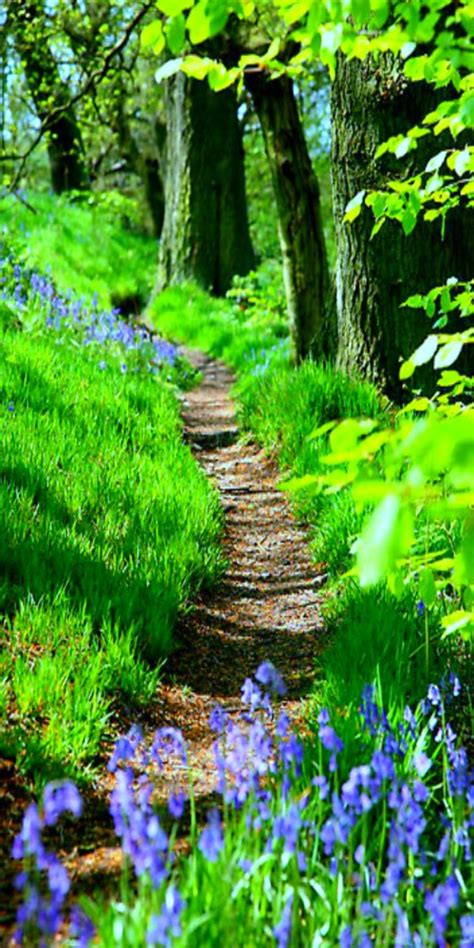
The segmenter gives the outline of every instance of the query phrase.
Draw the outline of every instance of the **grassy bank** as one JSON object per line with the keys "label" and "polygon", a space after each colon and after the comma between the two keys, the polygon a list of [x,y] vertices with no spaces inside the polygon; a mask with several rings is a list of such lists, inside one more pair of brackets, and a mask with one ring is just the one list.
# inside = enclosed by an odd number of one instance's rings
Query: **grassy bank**
{"label": "grassy bank", "polygon": [[[176,386],[190,384],[189,371],[172,346],[147,336],[97,304],[79,302],[73,288],[65,294],[58,289],[66,271],[61,265],[45,276],[27,265],[21,247],[24,234],[10,231],[1,261],[0,346],[0,609],[0,753],[14,759],[23,773],[33,776],[38,784],[64,773],[81,781],[88,780],[114,705],[139,706],[149,701],[157,686],[161,663],[172,647],[175,620],[197,588],[213,582],[222,570],[220,547],[221,513],[217,492],[210,486],[182,439]],[[49,230],[53,244],[60,239],[64,225],[58,206]],[[115,245],[128,238],[116,226]],[[80,209],[86,223],[91,227],[91,213]]]}
{"label": "grassy bank", "polygon": [[61,292],[71,291],[90,302],[95,295],[102,307],[119,306],[124,303],[132,310],[144,304],[152,288],[155,276],[157,249],[156,242],[140,233],[134,222],[134,204],[114,192],[103,196],[87,194],[75,200],[55,197],[47,193],[33,192],[25,195],[30,207],[26,206],[12,196],[0,198],[0,246],[3,234],[16,239],[22,247],[24,259],[34,269],[51,276]]}

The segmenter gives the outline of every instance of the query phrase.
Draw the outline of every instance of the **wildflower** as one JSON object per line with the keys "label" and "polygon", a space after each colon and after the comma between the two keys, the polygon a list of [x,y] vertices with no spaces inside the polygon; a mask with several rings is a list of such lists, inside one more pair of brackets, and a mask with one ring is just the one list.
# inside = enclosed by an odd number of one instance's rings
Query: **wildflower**
{"label": "wildflower", "polygon": [[354,944],[353,940],[352,933],[350,926],[346,926],[341,932],[339,938],[339,944],[340,948],[352,948],[353,944]]}
{"label": "wildflower", "polygon": [[417,603],[417,610],[418,614],[420,617],[424,615],[425,611],[425,603],[421,600],[420,599]]}
{"label": "wildflower", "polygon": [[76,940],[77,948],[88,948],[95,934],[95,928],[90,918],[88,917],[80,906],[74,905],[71,910],[70,927],[70,935]]}
{"label": "wildflower", "polygon": [[183,765],[187,765],[187,752],[185,742],[182,734],[179,729],[172,727],[164,727],[156,731],[153,742],[151,753],[152,757],[162,770],[165,762],[174,757],[180,761]]}
{"label": "wildflower", "polygon": [[272,663],[267,661],[262,663],[257,670],[255,677],[258,682],[269,688],[269,690],[280,697],[281,697],[287,692],[282,678]]}
{"label": "wildflower", "polygon": [[460,920],[461,937],[460,948],[471,948],[474,943],[474,913],[469,915],[464,915]]}
{"label": "wildflower", "polygon": [[413,761],[416,770],[420,777],[423,777],[431,767],[432,763],[431,759],[423,752],[420,752],[414,756]]}
{"label": "wildflower", "polygon": [[278,948],[287,948],[290,942],[292,925],[293,895],[291,893],[286,902],[280,920],[274,928],[273,933],[278,946]]}
{"label": "wildflower", "polygon": [[224,840],[219,810],[215,809],[208,812],[207,825],[202,832],[199,840],[198,847],[206,859],[210,862],[216,862],[224,845]]}
{"label": "wildflower", "polygon": [[76,785],[71,781],[67,780],[57,783],[49,783],[45,788],[43,798],[44,824],[50,826],[55,825],[59,817],[65,812],[70,812],[76,819],[82,814],[82,800]]}
{"label": "wildflower", "polygon": [[433,931],[437,944],[442,947],[445,943],[444,936],[450,911],[457,906],[459,900],[460,890],[459,883],[453,874],[446,879],[445,883],[440,883],[433,891],[426,894],[424,905],[431,917],[433,927]]}
{"label": "wildflower", "polygon": [[126,735],[119,737],[115,745],[113,753],[108,765],[108,770],[112,773],[116,771],[119,762],[132,760],[135,756],[138,746],[142,739],[142,733],[140,728],[133,726]]}
{"label": "wildflower", "polygon": [[160,915],[153,915],[151,919],[145,942],[149,945],[155,945],[170,946],[172,937],[179,937],[182,931],[181,922],[181,916],[182,912],[185,907],[185,903],[177,889],[173,886],[169,886],[166,892],[164,901]]}
{"label": "wildflower", "polygon": [[186,798],[186,794],[182,791],[178,790],[171,793],[168,800],[168,809],[171,816],[175,819],[180,819],[184,813],[184,809]]}
{"label": "wildflower", "polygon": [[300,809],[297,804],[292,804],[289,809],[286,815],[279,815],[275,818],[273,826],[272,839],[275,842],[282,840],[284,844],[284,851],[288,853],[294,853],[296,850],[300,830],[303,825]]}

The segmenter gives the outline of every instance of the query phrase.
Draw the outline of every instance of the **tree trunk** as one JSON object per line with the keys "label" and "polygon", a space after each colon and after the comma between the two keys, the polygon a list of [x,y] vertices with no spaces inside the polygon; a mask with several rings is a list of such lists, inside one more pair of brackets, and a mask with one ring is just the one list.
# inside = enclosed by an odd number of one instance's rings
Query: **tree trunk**
{"label": "tree trunk", "polygon": [[251,93],[261,126],[272,179],[278,215],[278,221],[290,331],[295,357],[298,362],[311,354],[318,358],[327,356],[331,350],[332,329],[328,306],[329,286],[328,269],[321,215],[319,185],[311,164],[291,80],[285,76],[270,81],[261,75],[249,74],[245,82]]}
{"label": "tree trunk", "polygon": [[[33,0],[7,0],[7,9],[17,51],[21,58],[30,94],[41,122],[47,124],[46,140],[50,164],[52,189],[56,193],[88,187],[89,177],[85,161],[81,134],[72,107],[67,105],[69,98],[68,89],[61,79],[56,62],[49,46],[43,6]],[[61,110],[55,118],[51,117],[57,109]]]}
{"label": "tree trunk", "polygon": [[[402,399],[402,384],[399,379],[400,360],[409,356],[430,332],[430,323],[423,312],[399,306],[412,293],[423,293],[453,275],[463,280],[472,278],[474,259],[474,243],[472,239],[472,213],[462,211],[448,214],[444,239],[439,222],[431,223],[420,221],[409,236],[405,236],[399,222],[386,222],[374,238],[369,238],[375,219],[366,207],[353,223],[343,223],[346,204],[358,191],[383,188],[386,180],[405,170],[407,164],[387,155],[376,162],[374,156],[378,145],[391,136],[405,132],[435,106],[437,93],[424,83],[407,84],[393,58],[387,54],[375,62],[369,58],[363,62],[339,58],[332,93],[333,148],[332,169],[337,252],[336,284],[338,335],[338,365],[350,373],[358,373],[374,382],[396,400]],[[433,149],[432,140],[421,139],[417,150],[410,154],[410,174],[423,169]],[[417,370],[415,383],[431,384],[431,369]],[[443,147],[441,140],[435,150]]]}
{"label": "tree trunk", "polygon": [[180,73],[167,82],[166,99],[167,133],[166,137],[165,214],[160,250],[158,288],[191,280],[220,296],[229,289],[234,275],[247,273],[254,266],[254,256],[248,226],[243,149],[237,114],[237,101],[233,89],[217,93],[210,90],[206,82],[189,79]]}

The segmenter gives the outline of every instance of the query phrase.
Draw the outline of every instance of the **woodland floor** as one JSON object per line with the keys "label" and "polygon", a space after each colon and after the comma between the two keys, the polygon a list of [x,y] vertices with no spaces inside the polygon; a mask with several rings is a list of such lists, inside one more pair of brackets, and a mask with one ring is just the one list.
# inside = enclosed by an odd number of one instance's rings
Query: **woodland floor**
{"label": "woodland floor", "polygon": [[[234,407],[229,393],[234,380],[226,366],[194,351],[185,353],[202,373],[202,384],[184,397],[183,404],[185,435],[203,468],[220,492],[225,518],[223,551],[229,566],[219,586],[196,600],[193,609],[183,618],[176,632],[177,649],[168,661],[156,698],[140,716],[123,708],[111,724],[115,737],[136,721],[151,735],[157,727],[169,725],[180,727],[187,742],[199,812],[206,810],[213,793],[212,738],[207,719],[216,700],[229,710],[238,712],[241,686],[245,677],[254,673],[260,662],[269,658],[279,670],[288,686],[287,709],[296,717],[314,676],[315,658],[327,641],[319,611],[325,575],[311,560],[306,529],[292,516],[286,496],[277,488],[279,477],[277,466],[258,447],[239,438]],[[108,811],[108,800],[113,781],[105,766],[112,741],[106,742],[100,779],[84,793],[84,815],[77,825],[69,823],[64,838],[57,836],[53,841],[70,872],[74,897],[80,891],[113,890],[122,860]],[[0,760],[0,806],[9,816],[2,818],[3,830],[0,846],[0,936],[7,945],[15,913],[9,850],[28,797],[18,786],[12,763]],[[166,822],[165,803],[177,775],[165,767],[157,789],[157,802]]]}

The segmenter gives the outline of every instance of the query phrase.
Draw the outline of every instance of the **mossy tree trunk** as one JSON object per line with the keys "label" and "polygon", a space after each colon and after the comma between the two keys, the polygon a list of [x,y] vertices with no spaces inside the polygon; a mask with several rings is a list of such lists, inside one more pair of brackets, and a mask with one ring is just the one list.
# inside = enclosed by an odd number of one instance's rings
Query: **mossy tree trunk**
{"label": "mossy tree trunk", "polygon": [[290,330],[296,362],[309,356],[322,357],[329,355],[333,331],[330,318],[328,265],[322,223],[319,186],[309,155],[292,82],[287,76],[269,80],[261,74],[249,74],[245,82],[251,94],[262,130],[273,186],[278,215],[278,223]]}
{"label": "mossy tree trunk", "polygon": [[210,90],[206,82],[196,81],[179,74],[167,82],[166,107],[165,214],[160,248],[158,289],[182,282],[193,281],[218,295],[224,294],[230,286],[234,275],[244,275],[254,266],[254,257],[248,224],[242,137],[237,115],[237,99],[232,89],[217,93]]}
{"label": "mossy tree trunk", "polygon": [[[387,180],[405,171],[407,158],[402,162],[389,155],[375,161],[377,146],[391,136],[406,132],[436,105],[436,93],[424,83],[407,84],[393,58],[387,55],[376,62],[370,59],[363,62],[339,58],[332,93],[333,152],[332,157],[333,192],[337,249],[336,287],[338,334],[338,365],[350,373],[358,373],[374,382],[396,400],[402,399],[402,385],[399,380],[400,360],[409,356],[431,330],[424,312],[399,307],[410,294],[426,291],[453,276],[463,279],[472,278],[474,259],[471,214],[453,212],[447,216],[444,238],[439,223],[419,222],[409,236],[405,236],[399,222],[386,222],[374,237],[370,239],[374,218],[366,207],[353,223],[343,223],[346,204],[358,191],[383,188]],[[433,140],[421,139],[417,150],[409,154],[410,173],[424,168],[433,150]],[[430,385],[430,370],[417,371],[416,381]],[[434,148],[439,151],[443,146],[441,142]]]}
{"label": "mossy tree trunk", "polygon": [[57,65],[49,44],[43,6],[34,0],[7,0],[8,23],[12,30],[16,48],[22,62],[29,91],[40,121],[48,126],[45,136],[50,164],[52,189],[56,193],[88,187],[89,179],[80,129],[72,106],[68,105],[70,98],[68,88],[61,79]]}

